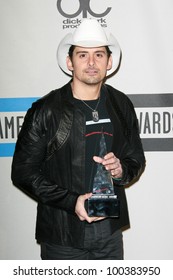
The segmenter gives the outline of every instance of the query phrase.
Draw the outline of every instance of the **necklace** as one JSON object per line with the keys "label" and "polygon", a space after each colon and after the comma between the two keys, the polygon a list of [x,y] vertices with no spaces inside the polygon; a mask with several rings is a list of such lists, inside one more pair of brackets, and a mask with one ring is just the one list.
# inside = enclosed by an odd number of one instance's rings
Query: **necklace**
{"label": "necklace", "polygon": [[100,102],[100,95],[97,103],[95,109],[94,109],[88,105],[85,101],[78,97],[82,103],[86,106],[91,110],[92,110],[92,118],[94,122],[98,122],[99,120],[99,115],[97,109]]}

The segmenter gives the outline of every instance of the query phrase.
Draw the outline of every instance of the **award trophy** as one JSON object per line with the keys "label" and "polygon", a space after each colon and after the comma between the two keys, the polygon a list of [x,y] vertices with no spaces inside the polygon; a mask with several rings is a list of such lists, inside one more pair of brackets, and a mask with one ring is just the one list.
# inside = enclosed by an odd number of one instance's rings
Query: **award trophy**
{"label": "award trophy", "polygon": [[[119,200],[117,199],[117,195],[115,195],[114,190],[113,183],[110,171],[106,170],[104,166],[103,165],[98,163],[96,173],[93,180],[93,192],[92,190],[93,195],[88,200],[88,216],[93,217],[91,216],[100,217],[118,217],[119,215]],[[106,144],[103,132],[101,137],[100,144],[100,150],[99,154],[100,158],[105,156],[107,152],[106,148]]]}

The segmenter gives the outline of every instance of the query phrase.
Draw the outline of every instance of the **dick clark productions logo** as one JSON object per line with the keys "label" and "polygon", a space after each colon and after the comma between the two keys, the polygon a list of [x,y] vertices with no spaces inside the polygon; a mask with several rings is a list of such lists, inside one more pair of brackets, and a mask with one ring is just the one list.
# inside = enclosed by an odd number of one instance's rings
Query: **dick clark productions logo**
{"label": "dick clark productions logo", "polygon": [[62,8],[62,4],[63,0],[58,0],[57,3],[57,8],[60,14],[65,17],[68,18],[73,18],[79,16],[82,12],[82,17],[85,18],[87,18],[87,13],[88,13],[92,16],[97,18],[106,16],[110,11],[111,9],[111,7],[109,7],[102,13],[95,13],[90,7],[90,1],[92,0],[79,0],[79,6],[78,10],[74,13],[70,14],[66,13]]}

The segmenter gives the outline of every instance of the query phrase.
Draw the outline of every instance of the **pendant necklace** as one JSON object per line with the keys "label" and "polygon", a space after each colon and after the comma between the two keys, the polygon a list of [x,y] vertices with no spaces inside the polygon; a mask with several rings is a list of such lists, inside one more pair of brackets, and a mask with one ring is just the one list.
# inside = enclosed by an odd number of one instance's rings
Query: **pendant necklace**
{"label": "pendant necklace", "polygon": [[98,122],[99,120],[99,115],[97,109],[100,102],[100,95],[99,98],[95,108],[94,109],[88,105],[85,101],[78,97],[81,101],[82,103],[83,101],[83,104],[87,106],[91,111],[92,109],[92,119],[94,122]]}

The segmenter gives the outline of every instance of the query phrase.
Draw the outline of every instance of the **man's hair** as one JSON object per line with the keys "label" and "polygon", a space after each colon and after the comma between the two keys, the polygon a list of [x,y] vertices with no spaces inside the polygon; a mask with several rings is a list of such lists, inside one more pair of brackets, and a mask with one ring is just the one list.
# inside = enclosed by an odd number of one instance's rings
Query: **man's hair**
{"label": "man's hair", "polygon": [[[76,46],[75,45],[71,45],[69,49],[68,54],[71,60],[72,60],[73,52]],[[108,46],[105,46],[107,52],[108,58],[109,58],[112,53]]]}

